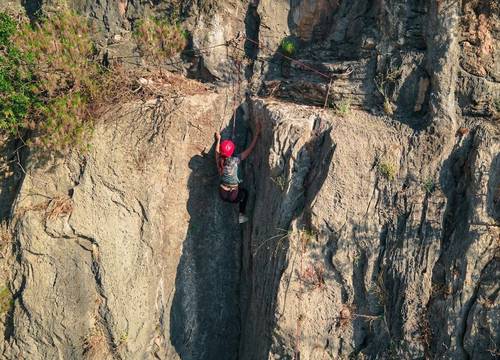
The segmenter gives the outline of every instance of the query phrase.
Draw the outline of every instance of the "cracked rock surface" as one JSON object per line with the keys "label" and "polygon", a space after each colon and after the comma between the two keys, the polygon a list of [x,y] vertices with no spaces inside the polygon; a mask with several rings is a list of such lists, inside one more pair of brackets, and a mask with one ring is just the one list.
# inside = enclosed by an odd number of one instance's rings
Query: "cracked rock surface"
{"label": "cracked rock surface", "polygon": [[[130,33],[136,21],[145,16],[167,14],[175,4],[182,4],[182,22],[192,35],[191,50],[213,46],[212,50],[185,57],[171,70],[211,84],[198,94],[118,104],[97,125],[89,150],[44,159],[11,143],[0,149],[18,167],[14,176],[0,182],[0,220],[8,220],[12,231],[12,246],[2,251],[0,279],[13,295],[0,319],[0,359],[164,359],[171,360],[467,359],[497,359],[500,353],[499,266],[500,232],[500,85],[499,81],[500,9],[495,0],[445,1],[403,0],[333,0],[115,1],[75,0],[68,3],[96,26],[96,39],[109,56],[132,56],[140,64]],[[218,179],[213,158],[213,132],[222,128],[225,139],[230,133],[235,110],[237,152],[247,145],[256,119],[262,121],[262,133],[256,149],[243,166],[244,186],[249,192],[249,223],[238,225],[236,207],[220,202],[217,192]],[[297,45],[291,61],[280,56],[280,42],[287,37]],[[32,15],[55,1],[17,1]],[[239,51],[217,46],[239,35]],[[260,48],[241,35],[261,43]]]}
{"label": "cracked rock surface", "polygon": [[[224,223],[235,216],[231,209],[215,201],[217,179],[211,158],[198,155],[213,139],[212,127],[218,126],[220,109],[214,107],[223,97],[214,93],[186,98],[182,102],[131,104],[115,110],[104,126],[96,129],[92,149],[85,155],[71,154],[63,159],[49,159],[44,163],[32,161],[27,164],[27,174],[14,206],[14,215],[17,219],[14,240],[17,257],[13,270],[14,302],[13,331],[5,338],[6,358],[55,359],[81,358],[92,355],[96,342],[105,346],[93,358],[183,358],[204,349],[198,358],[213,357],[224,352],[220,345],[224,340],[229,352],[219,358],[232,359],[239,340],[238,305],[234,302],[238,288],[239,228]],[[224,326],[227,317],[235,326]]]}

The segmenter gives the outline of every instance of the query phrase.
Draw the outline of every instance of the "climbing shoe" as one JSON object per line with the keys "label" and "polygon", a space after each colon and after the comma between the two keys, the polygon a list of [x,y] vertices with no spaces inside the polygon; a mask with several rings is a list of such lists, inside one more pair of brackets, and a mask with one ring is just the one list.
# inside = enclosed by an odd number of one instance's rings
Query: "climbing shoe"
{"label": "climbing shoe", "polygon": [[239,223],[241,224],[245,223],[249,220],[248,217],[241,213],[239,215]]}

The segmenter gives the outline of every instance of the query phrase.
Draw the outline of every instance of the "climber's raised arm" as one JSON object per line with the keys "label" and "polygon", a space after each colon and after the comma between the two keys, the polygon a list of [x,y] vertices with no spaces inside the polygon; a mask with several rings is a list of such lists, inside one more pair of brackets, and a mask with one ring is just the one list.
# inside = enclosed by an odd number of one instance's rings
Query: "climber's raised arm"
{"label": "climber's raised arm", "polygon": [[215,138],[216,142],[215,147],[215,157],[217,168],[219,175],[223,174],[222,173],[221,159],[220,148],[220,144],[221,136],[219,132],[215,132]]}
{"label": "climber's raised arm", "polygon": [[258,121],[256,122],[255,133],[251,143],[249,147],[244,151],[240,154],[240,156],[241,160],[245,160],[250,155],[253,150],[255,146],[259,135],[261,130],[261,125],[260,121]]}
{"label": "climber's raised arm", "polygon": [[215,132],[214,136],[216,141],[215,148],[215,158],[216,162],[218,162],[220,158],[220,144],[221,136],[219,132]]}

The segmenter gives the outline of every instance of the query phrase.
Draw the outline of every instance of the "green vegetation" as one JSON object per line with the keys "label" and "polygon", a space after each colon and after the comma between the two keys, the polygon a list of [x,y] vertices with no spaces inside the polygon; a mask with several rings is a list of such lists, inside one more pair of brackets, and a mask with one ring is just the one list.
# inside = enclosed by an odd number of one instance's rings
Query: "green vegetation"
{"label": "green vegetation", "polygon": [[0,13],[0,112],[0,129],[8,132],[11,134],[17,134],[18,128],[22,123],[27,115],[30,108],[35,100],[34,89],[30,84],[32,78],[32,74],[25,71],[21,66],[28,61],[28,57],[23,55],[16,46],[12,44],[11,37],[17,32],[17,26],[14,20],[8,15],[4,13]]}
{"label": "green vegetation", "polygon": [[[166,7],[165,14],[167,18],[170,23],[175,24],[180,22],[186,19],[187,11],[193,4],[193,1],[177,0],[170,0],[168,1],[164,1]],[[198,0],[195,2],[200,14],[208,15],[209,16],[214,14],[217,9],[220,9],[221,5],[219,0]]]}
{"label": "green vegetation", "polygon": [[341,115],[343,117],[349,115],[351,111],[351,103],[350,99],[343,99],[343,100],[339,102],[336,106],[337,110],[337,113]]}
{"label": "green vegetation", "polygon": [[[63,151],[68,148],[88,146],[88,139],[100,110],[104,105],[113,103],[117,96],[123,96],[126,89],[131,86],[130,76],[116,62],[105,69],[100,63],[96,47],[90,36],[90,29],[85,18],[80,16],[64,7],[42,18],[34,25],[25,20],[17,20],[5,13],[0,13],[0,131],[19,138],[29,137],[28,145],[45,150]],[[186,45],[187,33],[178,25],[171,25],[165,21],[156,21],[147,19],[139,24],[134,34],[142,54],[157,63],[162,58],[178,54]]]}
{"label": "green vegetation", "polygon": [[287,56],[292,56],[295,54],[296,50],[296,45],[294,41],[292,39],[288,38],[284,38],[281,42],[280,44],[280,48],[282,53]]}
{"label": "green vegetation", "polygon": [[147,18],[139,23],[133,34],[138,45],[138,49],[143,56],[148,57],[155,62],[159,62],[163,58],[169,58],[180,53],[186,47],[188,33],[179,24],[172,24],[164,20],[156,20],[151,18]]}
{"label": "green vegetation", "polygon": [[61,10],[42,19],[38,24],[32,25],[27,22],[22,23],[16,22],[7,14],[0,12],[0,129],[19,137],[23,130],[30,129],[37,134],[33,144],[44,148],[61,150],[70,145],[81,144],[92,125],[92,120],[89,116],[88,105],[97,96],[104,72],[94,61],[94,46],[89,36],[89,29],[84,19],[68,10]]}
{"label": "green vegetation", "polygon": [[424,191],[428,194],[430,194],[434,192],[436,187],[435,183],[433,179],[429,178],[430,179],[426,179],[422,184],[422,187]]}
{"label": "green vegetation", "polygon": [[389,64],[385,72],[382,72],[377,75],[374,80],[376,88],[382,96],[383,100],[383,110],[385,114],[389,115],[393,115],[394,111],[394,106],[391,101],[391,97],[390,95],[393,91],[394,86],[401,76],[402,70],[400,67]]}
{"label": "green vegetation", "polygon": [[9,310],[12,306],[13,300],[12,295],[8,288],[7,287],[4,287],[0,288],[0,317],[4,317]]}
{"label": "green vegetation", "polygon": [[394,164],[387,162],[382,162],[378,164],[378,170],[381,175],[387,179],[387,180],[392,181],[395,179],[396,173],[396,168]]}
{"label": "green vegetation", "polygon": [[272,177],[271,179],[279,189],[282,193],[285,193],[288,187],[289,182],[286,178],[285,174],[282,174],[275,177]]}

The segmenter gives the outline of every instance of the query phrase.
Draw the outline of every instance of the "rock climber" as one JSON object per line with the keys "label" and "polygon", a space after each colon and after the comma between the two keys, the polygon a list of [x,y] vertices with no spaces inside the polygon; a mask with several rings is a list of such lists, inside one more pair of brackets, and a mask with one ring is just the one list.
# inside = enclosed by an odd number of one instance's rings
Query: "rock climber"
{"label": "rock climber", "polygon": [[240,163],[250,155],[254,148],[261,130],[261,123],[256,121],[255,133],[251,143],[247,149],[240,154],[233,156],[235,149],[235,144],[230,140],[225,140],[221,142],[221,136],[219,132],[215,133],[216,144],[215,151],[215,156],[217,167],[221,180],[219,189],[219,193],[222,200],[227,202],[239,204],[239,224],[244,223],[248,221],[248,217],[245,215],[245,211],[248,198],[248,192],[239,185],[241,181],[239,177],[238,170]]}

